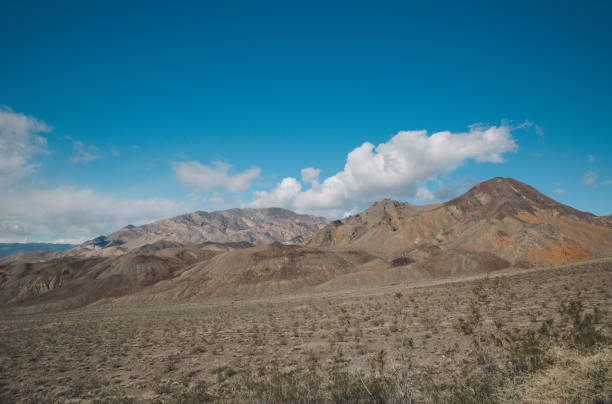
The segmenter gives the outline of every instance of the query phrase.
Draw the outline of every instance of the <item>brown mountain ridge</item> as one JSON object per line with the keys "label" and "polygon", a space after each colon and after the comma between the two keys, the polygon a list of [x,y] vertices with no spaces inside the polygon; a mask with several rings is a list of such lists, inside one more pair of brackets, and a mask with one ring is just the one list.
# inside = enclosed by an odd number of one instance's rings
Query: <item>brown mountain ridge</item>
{"label": "brown mountain ridge", "polygon": [[104,256],[119,255],[143,246],[158,242],[173,243],[180,245],[197,245],[207,242],[225,243],[232,242],[246,242],[256,245],[268,244],[273,242],[288,243],[298,243],[322,228],[328,222],[325,218],[298,214],[282,208],[236,209],[210,212],[199,211],[170,218],[139,226],[129,225],[107,236],[101,236],[82,244],[71,251],[72,255]]}
{"label": "brown mountain ridge", "polygon": [[374,283],[417,280],[481,273],[509,268],[523,268],[559,265],[612,255],[612,228],[607,217],[599,217],[559,203],[525,184],[510,178],[493,178],[474,187],[464,194],[445,203],[419,206],[387,199],[376,203],[361,213],[324,225],[324,220],[279,209],[257,210],[234,210],[204,214],[199,212],[138,227],[129,226],[101,240],[94,240],[72,251],[71,255],[40,262],[13,259],[0,261],[0,303],[10,306],[27,305],[47,310],[70,307],[118,298],[142,302],[183,301],[214,296],[284,293],[304,288],[366,287]]}
{"label": "brown mountain ridge", "polygon": [[357,248],[373,251],[390,259],[408,258],[415,262],[433,259],[441,254],[446,255],[469,253],[482,253],[493,254],[512,265],[520,267],[564,264],[606,255],[612,253],[612,234],[601,218],[559,203],[539,192],[534,188],[511,178],[495,178],[477,185],[464,194],[443,204],[416,206],[406,203],[387,200],[376,203],[360,214],[332,223],[305,242],[309,246],[340,248]]}

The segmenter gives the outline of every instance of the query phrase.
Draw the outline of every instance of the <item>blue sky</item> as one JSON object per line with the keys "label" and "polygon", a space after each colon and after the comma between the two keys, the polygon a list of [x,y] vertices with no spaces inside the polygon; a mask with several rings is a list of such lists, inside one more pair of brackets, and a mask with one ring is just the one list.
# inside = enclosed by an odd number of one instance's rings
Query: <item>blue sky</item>
{"label": "blue sky", "polygon": [[[0,161],[0,241],[80,240],[112,231],[129,223],[137,224],[190,211],[274,205],[335,218],[356,211],[385,196],[422,204],[450,198],[476,182],[496,176],[514,177],[567,204],[600,215],[612,214],[612,99],[612,35],[608,26],[612,16],[612,3],[502,2],[303,2],[170,2],[132,1],[40,2],[25,1],[0,4],[0,34],[3,39],[0,68]],[[449,136],[431,136],[445,130]]]}

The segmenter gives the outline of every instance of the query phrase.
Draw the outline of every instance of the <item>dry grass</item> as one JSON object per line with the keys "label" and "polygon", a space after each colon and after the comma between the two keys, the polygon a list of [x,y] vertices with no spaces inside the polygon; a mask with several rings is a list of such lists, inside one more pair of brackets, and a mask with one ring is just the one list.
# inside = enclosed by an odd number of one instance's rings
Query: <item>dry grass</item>
{"label": "dry grass", "polygon": [[553,404],[562,402],[567,403],[612,403],[612,348],[606,347],[593,354],[584,355],[574,351],[560,348],[556,348],[553,353],[554,357],[554,365],[539,374],[531,375],[515,385],[508,386],[499,399],[501,403],[532,403]]}
{"label": "dry grass", "polygon": [[[592,353],[606,344],[589,331],[610,335],[612,320],[612,260],[562,268],[531,271],[496,278],[471,280],[420,287],[408,284],[326,293],[313,292],[242,300],[208,300],[189,305],[143,306],[105,305],[49,315],[3,312],[0,321],[0,402],[203,402],[209,400],[224,402],[439,402],[536,401],[568,397],[597,389],[597,377],[604,377],[604,402],[609,402],[609,349]],[[583,331],[578,336],[571,306],[580,299]],[[557,387],[557,396],[543,396],[547,383]],[[576,352],[591,339],[595,345]],[[507,386],[515,386],[516,395],[511,397]],[[579,378],[571,382],[571,372],[578,372]],[[585,313],[592,316],[586,327]]]}

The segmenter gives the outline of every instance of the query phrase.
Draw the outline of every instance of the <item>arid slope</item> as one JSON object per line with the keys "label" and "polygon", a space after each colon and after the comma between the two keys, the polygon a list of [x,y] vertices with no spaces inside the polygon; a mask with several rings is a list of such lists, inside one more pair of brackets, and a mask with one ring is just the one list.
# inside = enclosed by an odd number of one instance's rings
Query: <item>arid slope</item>
{"label": "arid slope", "polygon": [[495,178],[476,186],[460,197],[439,205],[416,206],[405,203],[388,200],[378,202],[362,213],[331,224],[306,241],[305,245],[316,247],[364,249],[386,257],[399,264],[420,263],[426,267],[438,266],[442,272],[449,271],[467,256],[482,256],[483,270],[496,269],[506,266],[528,267],[566,264],[612,254],[612,230],[604,219],[559,203],[525,184],[510,178]]}
{"label": "arid slope", "polygon": [[45,262],[27,262],[6,258],[0,261],[0,304],[11,306],[20,306],[40,305],[43,310],[61,309],[82,306],[106,298],[122,296],[136,292],[163,280],[173,278],[190,266],[200,262],[206,261],[223,252],[253,246],[248,242],[225,243],[207,243],[197,246],[170,246],[165,242],[158,242],[119,256],[103,257],[85,257],[73,256],[56,258]]}
{"label": "arid slope", "polygon": [[[0,261],[0,303],[14,305],[42,305],[43,309],[71,307],[117,297],[130,302],[162,302],[192,300],[217,296],[240,295],[266,295],[291,292],[305,288],[329,290],[486,273],[513,267],[522,269],[567,264],[612,255],[612,228],[607,217],[598,217],[559,203],[521,182],[507,178],[493,178],[474,187],[463,195],[443,204],[419,206],[388,200],[379,201],[362,213],[327,225],[300,245],[290,245],[277,242],[296,242],[323,225],[324,220],[297,214],[281,209],[239,210],[185,215],[139,227],[128,227],[101,240],[86,243],[72,252],[72,256],[54,255],[41,263],[41,257],[9,257]],[[211,238],[235,240],[214,243]],[[194,244],[201,239],[208,240],[201,244]]]}
{"label": "arid slope", "polygon": [[225,243],[230,242],[248,242],[258,246],[275,242],[286,243],[299,243],[326,225],[328,221],[324,218],[307,215],[300,215],[288,210],[279,208],[266,208],[264,209],[231,209],[223,211],[208,212],[200,211],[171,218],[136,227],[129,225],[107,236],[102,236],[86,242],[72,250],[70,254],[108,256],[121,254],[139,247],[161,241],[178,243],[184,245],[193,245],[209,242]]}

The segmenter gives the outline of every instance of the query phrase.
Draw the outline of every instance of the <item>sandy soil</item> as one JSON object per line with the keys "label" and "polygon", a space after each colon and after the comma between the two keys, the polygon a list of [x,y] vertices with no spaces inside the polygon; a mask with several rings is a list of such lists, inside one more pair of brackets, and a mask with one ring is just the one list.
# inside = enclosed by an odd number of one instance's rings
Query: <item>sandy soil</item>
{"label": "sandy soil", "polygon": [[28,314],[4,310],[0,320],[0,402],[95,402],[99,401],[174,402],[178,394],[205,381],[212,395],[232,385],[245,373],[264,379],[273,365],[283,371],[300,370],[312,359],[324,365],[341,360],[353,371],[368,369],[380,351],[385,350],[388,366],[409,362],[414,376],[439,368],[441,376],[469,349],[471,338],[458,330],[458,319],[468,317],[475,287],[485,296],[484,322],[498,322],[509,329],[536,327],[546,318],[558,319],[560,304],[580,294],[588,311],[598,306],[603,315],[598,326],[609,333],[612,327],[612,257],[563,267],[501,271],[487,275],[336,290],[330,286],[306,289],[291,294],[246,298],[221,298],[180,305],[130,305],[122,301],[98,304],[77,310],[50,314]]}

